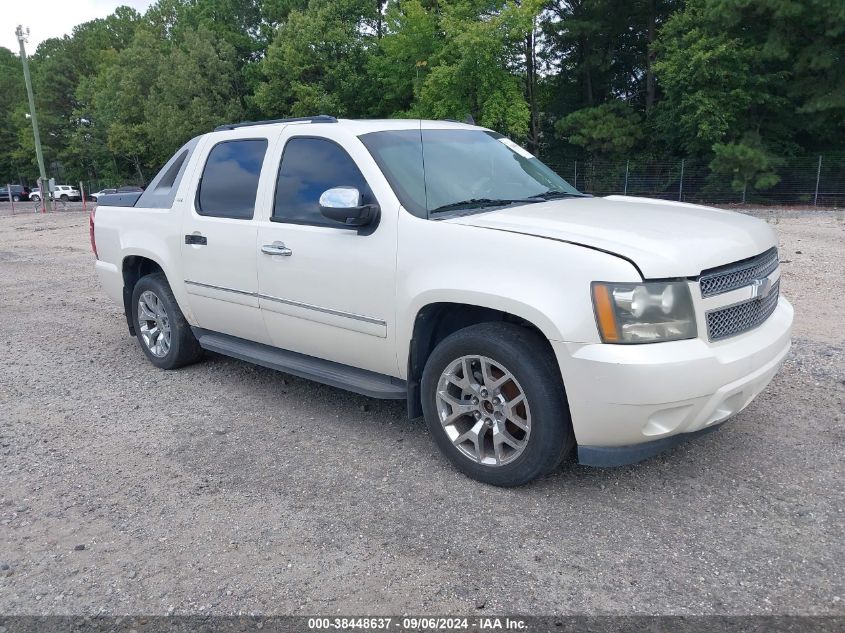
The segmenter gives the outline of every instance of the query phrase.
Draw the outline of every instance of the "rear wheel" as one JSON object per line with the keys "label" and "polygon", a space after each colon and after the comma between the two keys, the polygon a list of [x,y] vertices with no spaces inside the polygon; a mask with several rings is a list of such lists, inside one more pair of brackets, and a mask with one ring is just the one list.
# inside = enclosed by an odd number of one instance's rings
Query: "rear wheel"
{"label": "rear wheel", "polygon": [[30,196],[31,201],[40,202],[40,197],[38,194],[34,194]]}
{"label": "rear wheel", "polygon": [[59,197],[62,202],[66,202],[70,199],[69,198],[67,194],[63,194]]}
{"label": "rear wheel", "polygon": [[14,195],[12,198],[13,201],[15,202],[19,202],[21,199],[19,195]]}
{"label": "rear wheel", "polygon": [[567,403],[557,363],[545,339],[529,329],[508,323],[486,323],[459,330],[442,341],[429,357],[422,378],[423,408],[426,422],[438,446],[455,466],[470,477],[498,486],[516,486],[524,484],[555,469],[574,445]]}
{"label": "rear wheel", "polygon": [[175,369],[198,361],[202,355],[202,351],[176,301],[164,275],[159,272],[141,278],[134,287],[132,302],[132,315],[137,337],[142,349],[150,361],[158,367],[165,369]]}

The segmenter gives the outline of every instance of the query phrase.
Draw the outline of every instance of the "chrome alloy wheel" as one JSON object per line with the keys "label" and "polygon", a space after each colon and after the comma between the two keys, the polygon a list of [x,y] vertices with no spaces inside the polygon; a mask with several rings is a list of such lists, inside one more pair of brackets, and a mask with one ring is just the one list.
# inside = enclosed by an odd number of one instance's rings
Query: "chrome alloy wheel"
{"label": "chrome alloy wheel", "polygon": [[154,356],[161,358],[167,355],[171,345],[171,329],[168,316],[162,302],[153,291],[143,291],[139,298],[137,316],[141,337],[149,350]]}
{"label": "chrome alloy wheel", "polygon": [[523,389],[511,372],[500,363],[484,356],[462,356],[448,365],[441,375],[437,387],[437,411],[444,430],[452,443],[463,455],[482,465],[497,467],[510,463],[521,455],[528,443],[531,429],[531,416],[528,402]]}

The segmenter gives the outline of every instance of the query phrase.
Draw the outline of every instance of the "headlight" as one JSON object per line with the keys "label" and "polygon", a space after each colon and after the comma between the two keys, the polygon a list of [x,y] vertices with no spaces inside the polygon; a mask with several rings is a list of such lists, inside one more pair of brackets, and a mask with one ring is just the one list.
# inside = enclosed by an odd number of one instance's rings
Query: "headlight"
{"label": "headlight", "polygon": [[593,303],[598,329],[604,343],[646,343],[688,339],[696,337],[696,326],[692,301],[688,285],[684,282],[607,283],[593,281],[592,288]]}

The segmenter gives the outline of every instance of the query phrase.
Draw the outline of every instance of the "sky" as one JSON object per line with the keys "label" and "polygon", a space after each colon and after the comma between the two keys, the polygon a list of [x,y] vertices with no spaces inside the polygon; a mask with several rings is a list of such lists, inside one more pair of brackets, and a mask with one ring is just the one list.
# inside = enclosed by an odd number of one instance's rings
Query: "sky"
{"label": "sky", "polygon": [[25,44],[28,55],[33,53],[40,42],[53,37],[60,37],[71,32],[74,26],[91,20],[109,15],[119,6],[128,5],[143,13],[152,3],[151,0],[0,0],[0,14],[3,18],[0,22],[0,45],[17,53],[20,46],[15,35],[15,29],[19,24],[30,29],[29,41]]}

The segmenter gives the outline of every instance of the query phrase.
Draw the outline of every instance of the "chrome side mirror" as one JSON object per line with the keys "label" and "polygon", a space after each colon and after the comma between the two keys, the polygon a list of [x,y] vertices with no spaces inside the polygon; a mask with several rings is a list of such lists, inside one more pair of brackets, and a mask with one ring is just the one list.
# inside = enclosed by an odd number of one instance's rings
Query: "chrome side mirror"
{"label": "chrome side mirror", "polygon": [[378,206],[373,204],[364,204],[361,192],[355,187],[344,186],[329,189],[320,195],[319,204],[321,215],[350,227],[362,227],[373,221],[378,212]]}
{"label": "chrome side mirror", "polygon": [[361,194],[356,187],[336,187],[325,191],[320,197],[319,202],[321,208],[326,208],[347,209],[361,206],[362,200]]}

